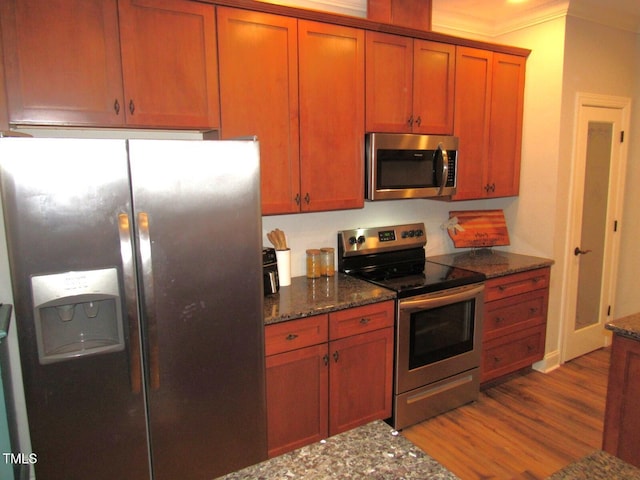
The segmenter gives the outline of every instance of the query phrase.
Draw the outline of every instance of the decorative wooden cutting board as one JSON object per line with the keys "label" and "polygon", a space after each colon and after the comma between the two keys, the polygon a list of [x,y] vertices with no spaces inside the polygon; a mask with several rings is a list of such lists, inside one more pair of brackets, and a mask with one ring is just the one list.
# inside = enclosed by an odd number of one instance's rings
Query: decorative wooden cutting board
{"label": "decorative wooden cutting board", "polygon": [[448,232],[456,248],[503,246],[510,244],[508,232],[503,210],[474,210],[472,211],[453,211],[449,212],[449,222],[447,225]]}

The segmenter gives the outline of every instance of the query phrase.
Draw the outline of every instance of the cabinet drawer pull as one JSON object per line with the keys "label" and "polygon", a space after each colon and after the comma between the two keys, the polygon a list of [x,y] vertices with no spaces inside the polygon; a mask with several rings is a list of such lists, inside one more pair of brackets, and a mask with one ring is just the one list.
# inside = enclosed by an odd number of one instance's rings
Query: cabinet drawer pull
{"label": "cabinet drawer pull", "polygon": [[305,201],[308,206],[310,203],[310,196],[308,192],[307,192],[304,198]]}
{"label": "cabinet drawer pull", "polygon": [[414,120],[413,115],[411,115],[408,120],[407,123],[409,126],[413,126]]}
{"label": "cabinet drawer pull", "polygon": [[499,285],[498,288],[501,292],[503,292],[509,288],[505,285]]}
{"label": "cabinet drawer pull", "polygon": [[499,325],[503,323],[504,322],[504,318],[502,317],[495,317],[495,323]]}
{"label": "cabinet drawer pull", "polygon": [[418,116],[416,119],[416,123],[419,127],[421,124],[421,116]]}
{"label": "cabinet drawer pull", "polygon": [[296,334],[290,334],[285,337],[285,338],[287,341],[291,341],[296,339],[299,336]]}
{"label": "cabinet drawer pull", "polygon": [[129,110],[132,115],[134,114],[135,109],[135,105],[132,99],[131,98],[129,105]]}
{"label": "cabinet drawer pull", "polygon": [[120,105],[118,99],[115,99],[114,104],[114,110],[117,116],[118,114],[119,116],[120,109]]}
{"label": "cabinet drawer pull", "polygon": [[329,355],[327,354],[326,353],[323,357],[323,362],[325,366],[328,366],[329,362]]}
{"label": "cabinet drawer pull", "polygon": [[538,312],[538,308],[536,307],[531,307],[530,310],[530,314],[533,315],[537,314]]}
{"label": "cabinet drawer pull", "polygon": [[337,352],[336,350],[333,354],[333,356],[334,362],[338,362],[339,356],[338,350]]}
{"label": "cabinet drawer pull", "polygon": [[500,363],[502,359],[501,357],[495,356],[493,358],[495,364]]}
{"label": "cabinet drawer pull", "polygon": [[295,197],[295,202],[297,206],[300,206],[301,202],[301,197],[300,193],[297,193]]}
{"label": "cabinet drawer pull", "polygon": [[359,323],[362,325],[366,325],[370,323],[370,319],[365,317],[364,317],[360,319]]}

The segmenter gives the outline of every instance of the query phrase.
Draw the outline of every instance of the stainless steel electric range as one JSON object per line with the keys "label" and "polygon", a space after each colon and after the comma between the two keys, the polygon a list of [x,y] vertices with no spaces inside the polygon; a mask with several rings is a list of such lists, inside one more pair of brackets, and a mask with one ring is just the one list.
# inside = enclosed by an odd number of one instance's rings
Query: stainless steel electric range
{"label": "stainless steel electric range", "polygon": [[479,374],[485,274],[425,261],[426,230],[423,223],[338,231],[338,263],[340,271],[397,292],[396,309],[393,415],[389,421],[395,429],[401,429],[477,399],[479,392]]}

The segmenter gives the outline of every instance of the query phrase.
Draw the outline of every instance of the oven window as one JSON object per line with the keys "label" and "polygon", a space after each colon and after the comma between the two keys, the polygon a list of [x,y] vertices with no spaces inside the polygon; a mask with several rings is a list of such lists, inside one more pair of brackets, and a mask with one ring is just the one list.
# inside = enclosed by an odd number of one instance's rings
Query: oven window
{"label": "oven window", "polygon": [[475,299],[465,301],[430,309],[413,312],[410,317],[410,345],[409,368],[413,369],[473,350],[474,319],[475,313]]}
{"label": "oven window", "polygon": [[434,151],[424,150],[378,150],[377,155],[377,189],[423,188],[436,187]]}

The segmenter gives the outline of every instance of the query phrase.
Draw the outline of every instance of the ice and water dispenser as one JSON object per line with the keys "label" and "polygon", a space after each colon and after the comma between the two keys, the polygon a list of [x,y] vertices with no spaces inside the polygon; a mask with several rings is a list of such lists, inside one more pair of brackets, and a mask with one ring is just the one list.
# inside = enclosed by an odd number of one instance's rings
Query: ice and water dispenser
{"label": "ice and water dispenser", "polygon": [[34,309],[34,317],[39,360],[42,365],[89,355],[124,350],[124,341],[121,300],[119,290],[117,270],[113,268],[96,270],[67,272],[33,276],[31,281]]}

